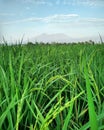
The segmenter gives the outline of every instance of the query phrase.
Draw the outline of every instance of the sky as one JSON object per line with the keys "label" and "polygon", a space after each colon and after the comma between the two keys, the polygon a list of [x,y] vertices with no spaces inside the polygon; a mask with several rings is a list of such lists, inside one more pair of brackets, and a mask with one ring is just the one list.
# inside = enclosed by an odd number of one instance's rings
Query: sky
{"label": "sky", "polygon": [[52,35],[56,35],[57,38],[58,36],[58,40],[63,34],[63,38],[65,35],[72,39],[78,40],[81,41],[88,39],[94,40],[99,40],[99,32],[102,37],[104,40],[104,0],[0,0],[0,41],[4,37],[7,41],[11,41],[20,40],[23,38],[25,40],[29,40],[33,39],[38,36],[44,36],[43,34],[47,35],[47,37]]}

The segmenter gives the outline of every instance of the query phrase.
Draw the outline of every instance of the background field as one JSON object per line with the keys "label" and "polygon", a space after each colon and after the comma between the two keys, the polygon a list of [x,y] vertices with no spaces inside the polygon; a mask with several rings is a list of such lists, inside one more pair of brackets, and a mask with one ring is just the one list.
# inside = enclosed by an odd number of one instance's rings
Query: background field
{"label": "background field", "polygon": [[47,45],[39,44],[29,44],[25,45],[20,44],[16,45],[0,45],[0,130],[29,130],[80,130],[86,130],[90,128],[93,130],[104,130],[104,44],[94,44],[96,45],[88,44],[51,44],[52,45],[46,44]]}

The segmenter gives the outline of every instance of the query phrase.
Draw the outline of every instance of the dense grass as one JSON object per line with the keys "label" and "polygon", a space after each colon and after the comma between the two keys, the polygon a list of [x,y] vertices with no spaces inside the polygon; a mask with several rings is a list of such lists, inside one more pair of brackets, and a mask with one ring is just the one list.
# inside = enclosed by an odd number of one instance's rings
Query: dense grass
{"label": "dense grass", "polygon": [[94,130],[104,130],[104,45],[102,44],[92,45],[84,44],[60,45],[56,44],[48,45],[38,44],[34,45],[30,44],[26,45],[18,44],[20,45],[10,45],[12,46],[4,45],[0,45],[0,130],[36,130],[85,130],[89,129]]}

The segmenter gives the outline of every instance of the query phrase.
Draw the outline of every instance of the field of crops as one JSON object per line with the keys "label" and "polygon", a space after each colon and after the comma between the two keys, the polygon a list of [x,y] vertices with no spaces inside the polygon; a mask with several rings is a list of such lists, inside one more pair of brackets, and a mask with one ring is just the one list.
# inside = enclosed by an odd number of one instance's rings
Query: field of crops
{"label": "field of crops", "polygon": [[0,45],[0,130],[89,130],[87,129],[96,130],[104,130],[104,44],[94,44],[96,45],[88,44],[50,44],[52,45],[46,44],[47,45],[39,44],[30,44],[24,45],[21,44],[17,45]]}

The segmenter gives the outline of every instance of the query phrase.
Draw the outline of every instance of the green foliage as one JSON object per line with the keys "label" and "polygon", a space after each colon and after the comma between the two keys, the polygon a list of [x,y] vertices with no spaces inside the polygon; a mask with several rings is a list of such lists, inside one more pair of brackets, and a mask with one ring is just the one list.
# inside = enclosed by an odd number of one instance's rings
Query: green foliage
{"label": "green foliage", "polygon": [[19,44],[17,45],[0,45],[0,130],[18,130],[22,129],[27,130],[77,130],[97,129],[101,130],[104,129],[104,100],[103,102],[104,94],[104,44],[42,44],[37,44],[29,43],[26,45]]}

